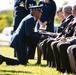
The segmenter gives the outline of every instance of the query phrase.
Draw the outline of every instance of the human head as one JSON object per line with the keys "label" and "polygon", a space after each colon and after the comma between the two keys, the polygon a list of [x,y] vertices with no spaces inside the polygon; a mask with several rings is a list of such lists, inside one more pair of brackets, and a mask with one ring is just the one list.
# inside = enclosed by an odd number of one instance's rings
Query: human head
{"label": "human head", "polygon": [[63,20],[64,18],[62,10],[63,7],[59,7],[59,9],[57,11],[57,15],[59,19]]}
{"label": "human head", "polygon": [[72,8],[72,13],[75,18],[76,16],[76,3]]}
{"label": "human head", "polygon": [[53,0],[51,0],[44,0],[44,2],[49,2]]}
{"label": "human head", "polygon": [[30,12],[36,19],[40,19],[40,18],[42,14],[42,6],[38,6],[37,5],[29,7],[30,11]]}
{"label": "human head", "polygon": [[66,5],[64,6],[63,7],[63,11],[62,9],[63,13],[64,18],[65,18],[71,14],[72,14],[72,6]]}

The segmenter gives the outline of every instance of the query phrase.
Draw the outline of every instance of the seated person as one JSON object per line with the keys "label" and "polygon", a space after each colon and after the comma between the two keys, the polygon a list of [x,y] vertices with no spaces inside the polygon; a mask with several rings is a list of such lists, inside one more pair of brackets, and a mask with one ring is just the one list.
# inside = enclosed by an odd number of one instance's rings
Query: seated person
{"label": "seated person", "polygon": [[67,52],[69,60],[70,66],[72,73],[75,73],[76,75],[76,44],[72,45],[67,48]]}
{"label": "seated person", "polygon": [[[41,42],[40,41],[39,48],[44,50],[43,51],[45,51],[44,53],[46,53],[46,48],[46,43],[47,41],[52,39],[53,41],[54,39],[58,34],[60,32],[63,31],[63,30],[69,23],[73,18],[73,15],[72,17],[71,12],[72,8],[69,6],[67,6],[63,8],[64,13],[63,11],[64,15],[64,17],[65,19],[60,26],[60,28],[59,26],[57,30],[58,32],[56,33],[52,33],[51,31],[50,35],[51,33],[51,36],[56,36],[53,38],[48,38],[44,40]],[[47,45],[48,46],[50,47],[50,42],[49,45]],[[38,51],[42,51],[42,50],[40,50]],[[45,60],[45,55],[44,58]],[[54,34],[55,35],[53,35],[53,34]],[[37,62],[38,62],[38,61],[37,60]],[[41,62],[40,61],[40,63],[41,63]],[[41,48],[41,47],[42,47],[42,48]]]}
{"label": "seated person", "polygon": [[[54,54],[54,59],[55,59],[56,65],[57,66],[57,70],[60,70],[64,72],[67,70],[68,72],[71,72],[71,69],[70,69],[69,59],[68,60],[67,49],[70,45],[74,44],[75,40],[72,39],[75,39],[76,37],[68,37],[68,38],[65,38],[64,37],[60,39],[60,41],[57,41],[57,42],[56,41],[51,43],[51,47]],[[72,25],[71,26],[70,29],[72,29],[74,27],[74,29],[72,30],[74,33],[75,36],[76,36],[76,5],[73,6],[72,13],[74,15],[75,18],[74,18],[74,20],[72,21]],[[74,31],[73,30],[74,30]]]}

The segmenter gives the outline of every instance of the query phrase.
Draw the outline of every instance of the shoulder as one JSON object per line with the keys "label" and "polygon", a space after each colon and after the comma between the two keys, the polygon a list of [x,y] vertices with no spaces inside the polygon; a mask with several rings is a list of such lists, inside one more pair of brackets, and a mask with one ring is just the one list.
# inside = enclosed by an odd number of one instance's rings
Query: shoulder
{"label": "shoulder", "polygon": [[30,13],[29,15],[28,15],[22,19],[26,21],[27,20],[34,18]]}
{"label": "shoulder", "polygon": [[53,0],[51,1],[49,2],[55,4],[56,4],[54,0]]}
{"label": "shoulder", "polygon": [[50,5],[54,7],[56,7],[56,5],[55,1],[51,0],[53,1],[50,1]]}

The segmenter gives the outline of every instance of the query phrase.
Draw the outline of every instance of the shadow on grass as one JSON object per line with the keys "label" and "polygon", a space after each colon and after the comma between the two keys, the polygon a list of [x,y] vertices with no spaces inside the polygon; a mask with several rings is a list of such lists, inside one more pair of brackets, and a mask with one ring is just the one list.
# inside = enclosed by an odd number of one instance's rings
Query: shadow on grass
{"label": "shadow on grass", "polygon": [[47,65],[43,64],[30,64],[29,62],[28,66],[34,66],[37,67],[35,66],[47,67]]}
{"label": "shadow on grass", "polygon": [[[6,74],[8,73],[4,74],[0,74],[1,75],[13,75],[13,74]],[[18,74],[14,74],[14,75],[16,75]]]}
{"label": "shadow on grass", "polygon": [[[26,71],[21,71],[9,70],[0,70],[0,72],[6,72],[17,73],[28,73],[32,74],[32,72]],[[1,75],[2,75],[2,74],[1,73]],[[6,74],[5,73],[5,75],[6,75]],[[10,75],[10,74],[9,73],[9,75]]]}

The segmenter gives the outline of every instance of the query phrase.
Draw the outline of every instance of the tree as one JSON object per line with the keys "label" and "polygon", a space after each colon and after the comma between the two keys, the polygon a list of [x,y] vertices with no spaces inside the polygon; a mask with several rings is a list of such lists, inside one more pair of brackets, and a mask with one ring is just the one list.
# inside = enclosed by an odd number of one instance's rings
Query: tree
{"label": "tree", "polygon": [[12,26],[13,18],[13,11],[3,11],[5,12],[1,12],[0,15],[0,32],[2,32],[2,30],[6,27]]}

